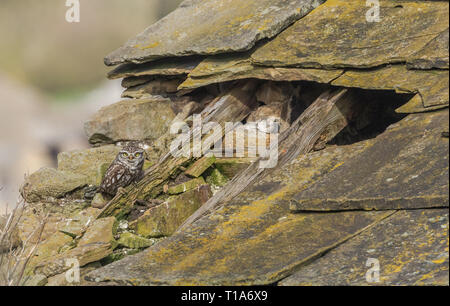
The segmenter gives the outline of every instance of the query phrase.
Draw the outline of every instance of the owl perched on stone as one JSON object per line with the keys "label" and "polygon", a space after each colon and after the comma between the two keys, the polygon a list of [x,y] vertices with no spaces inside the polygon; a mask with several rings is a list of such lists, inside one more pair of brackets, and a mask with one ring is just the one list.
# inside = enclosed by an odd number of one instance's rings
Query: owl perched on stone
{"label": "owl perched on stone", "polygon": [[135,143],[131,143],[123,147],[109,167],[106,172],[103,180],[98,190],[103,194],[106,194],[110,196],[114,196],[120,187],[125,187],[131,184],[131,183],[139,181],[143,175],[143,166],[145,159],[145,151]]}

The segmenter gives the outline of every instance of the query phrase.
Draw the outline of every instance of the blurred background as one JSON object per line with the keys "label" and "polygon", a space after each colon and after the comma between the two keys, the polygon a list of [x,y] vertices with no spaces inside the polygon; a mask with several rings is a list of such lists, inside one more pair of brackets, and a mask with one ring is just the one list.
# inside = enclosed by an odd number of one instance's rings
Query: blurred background
{"label": "blurred background", "polygon": [[83,129],[83,122],[101,107],[119,101],[121,92],[120,81],[108,81],[105,76],[109,68],[103,65],[103,57],[118,47],[175,8],[182,0],[80,0],[80,23],[68,23],[65,19],[66,11],[65,0],[0,0],[0,189],[0,212],[4,211],[6,204],[14,205],[18,195],[18,190],[25,174],[31,173],[44,166],[55,166],[58,152],[89,147]]}

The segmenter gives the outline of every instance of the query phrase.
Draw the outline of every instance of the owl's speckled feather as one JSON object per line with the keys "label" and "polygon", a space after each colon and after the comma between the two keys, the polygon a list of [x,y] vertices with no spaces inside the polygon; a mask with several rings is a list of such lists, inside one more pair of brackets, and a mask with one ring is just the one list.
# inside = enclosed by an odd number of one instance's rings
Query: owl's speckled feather
{"label": "owl's speckled feather", "polygon": [[130,143],[124,147],[118,154],[107,170],[103,180],[99,188],[100,192],[111,196],[115,195],[120,187],[125,187],[131,184],[131,183],[139,181],[143,175],[143,166],[145,158],[145,151],[135,143]]}

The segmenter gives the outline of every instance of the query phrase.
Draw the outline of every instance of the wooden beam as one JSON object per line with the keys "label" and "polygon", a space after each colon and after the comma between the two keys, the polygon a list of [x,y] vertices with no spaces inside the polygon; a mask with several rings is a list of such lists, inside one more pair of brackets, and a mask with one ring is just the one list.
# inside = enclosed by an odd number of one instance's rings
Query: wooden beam
{"label": "wooden beam", "polygon": [[204,156],[193,163],[185,172],[186,175],[192,177],[196,178],[203,174],[209,167],[211,167],[214,162],[215,162],[216,159],[213,154],[212,156]]}
{"label": "wooden beam", "polygon": [[[186,157],[176,153],[168,151],[160,160],[157,164],[147,170],[142,180],[134,185],[128,186],[123,194],[117,194],[102,210],[98,218],[110,216],[115,216],[118,218],[122,218],[126,216],[133,206],[136,200],[146,200],[155,197],[162,192],[164,184],[181,172],[180,167],[184,167],[197,159],[193,157]],[[239,122],[246,118],[257,105],[254,93],[258,84],[256,80],[236,82],[230,90],[219,96],[204,109],[201,113],[202,123],[215,122],[225,126],[225,122]],[[190,136],[195,137],[199,136],[204,140],[201,130],[192,129]],[[229,131],[222,129],[224,135]]]}
{"label": "wooden beam", "polygon": [[[311,151],[314,145],[319,139],[329,141],[348,124],[348,119],[354,116],[352,109],[357,100],[352,93],[348,93],[346,89],[341,89],[336,92],[327,91],[317,98],[299,117],[290,127],[280,135],[279,144],[278,148],[276,148],[278,156],[278,163],[276,168],[279,168],[291,161],[301,154],[307,153]],[[235,177],[192,215],[181,225],[177,231],[180,231],[226,202],[237,196],[248,186],[252,183],[260,180],[275,169],[261,168],[259,165],[260,157],[258,161],[254,162],[245,170]]]}

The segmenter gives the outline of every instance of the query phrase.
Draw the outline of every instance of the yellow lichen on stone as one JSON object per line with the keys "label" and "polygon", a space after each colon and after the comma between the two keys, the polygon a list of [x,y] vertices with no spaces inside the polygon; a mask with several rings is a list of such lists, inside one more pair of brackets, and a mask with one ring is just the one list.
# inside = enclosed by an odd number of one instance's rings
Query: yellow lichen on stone
{"label": "yellow lichen on stone", "polygon": [[154,42],[149,44],[144,46],[140,46],[140,47],[142,50],[149,49],[157,47],[160,43],[158,42]]}
{"label": "yellow lichen on stone", "polygon": [[[336,166],[344,158],[350,158],[368,146],[359,144],[351,148],[331,147],[326,154],[316,152],[301,157],[283,171],[277,171],[269,178],[261,180],[260,184],[274,184],[281,179],[285,182],[267,195],[257,190],[242,193],[239,197],[210,216],[206,227],[192,226],[185,235],[180,233],[180,239],[175,238],[177,234],[164,240],[157,249],[151,249],[140,255],[140,269],[144,270],[152,266],[158,266],[158,273],[151,273],[151,281],[140,278],[139,283],[184,285],[205,284],[261,284],[273,282],[289,273],[298,266],[334,246],[339,241],[344,241],[374,222],[383,218],[387,213],[358,212],[323,214],[290,214],[287,205],[290,195],[300,188],[305,188],[313,181],[315,176]],[[274,267],[275,263],[283,261],[284,266],[279,268]],[[184,277],[174,277],[174,273],[182,273]]]}
{"label": "yellow lichen on stone", "polygon": [[[311,264],[301,269],[295,274],[282,281],[280,285],[300,285],[311,282],[317,285],[422,285],[428,284],[441,285],[448,284],[448,253],[442,245],[434,237],[438,235],[445,235],[448,242],[448,234],[446,230],[448,223],[448,210],[444,209],[437,210],[422,210],[398,211],[325,255]],[[368,276],[371,266],[366,264],[369,258],[377,261],[379,269],[379,279],[372,279]]]}
{"label": "yellow lichen on stone", "polygon": [[177,89],[189,89],[196,88],[212,84],[241,79],[246,79],[253,78],[266,80],[283,81],[312,81],[322,83],[328,83],[342,75],[343,70],[337,69],[333,70],[313,69],[292,68],[272,67],[255,66],[250,63],[250,59],[248,53],[243,54],[219,55],[206,58],[189,74],[187,79]]}
{"label": "yellow lichen on stone", "polygon": [[340,68],[344,67],[363,68],[369,68],[391,63],[407,62],[408,60],[429,62],[426,67],[446,67],[441,63],[447,51],[444,43],[435,44],[441,50],[436,52],[436,57],[430,57],[419,52],[425,48],[430,48],[429,43],[437,39],[448,27],[449,9],[448,2],[435,2],[425,1],[415,2],[381,1],[382,22],[368,22],[365,15],[369,9],[364,1],[356,0],[335,0],[327,1],[291,26],[265,45],[257,50],[252,55],[252,61],[260,65],[293,66],[311,68]]}
{"label": "yellow lichen on stone", "polygon": [[353,87],[375,90],[394,90],[400,93],[420,94],[414,96],[409,102],[398,109],[397,112],[418,112],[446,107],[449,105],[449,86],[448,88],[449,76],[448,71],[442,70],[425,71],[415,70],[409,70],[403,65],[395,65],[374,70],[364,71],[351,70],[346,72],[341,76],[334,80],[331,84],[336,86]]}
{"label": "yellow lichen on stone", "polygon": [[[324,0],[304,0],[300,1],[294,0],[213,0],[209,1],[190,1],[186,2],[168,15],[146,29],[122,47],[106,57],[105,62],[108,66],[128,62],[140,63],[171,56],[177,56],[214,54],[238,51],[246,51],[253,47],[258,40],[273,37],[294,21],[302,17],[320,4]],[[178,34],[188,31],[186,35]],[[300,7],[300,12],[296,9]]]}

